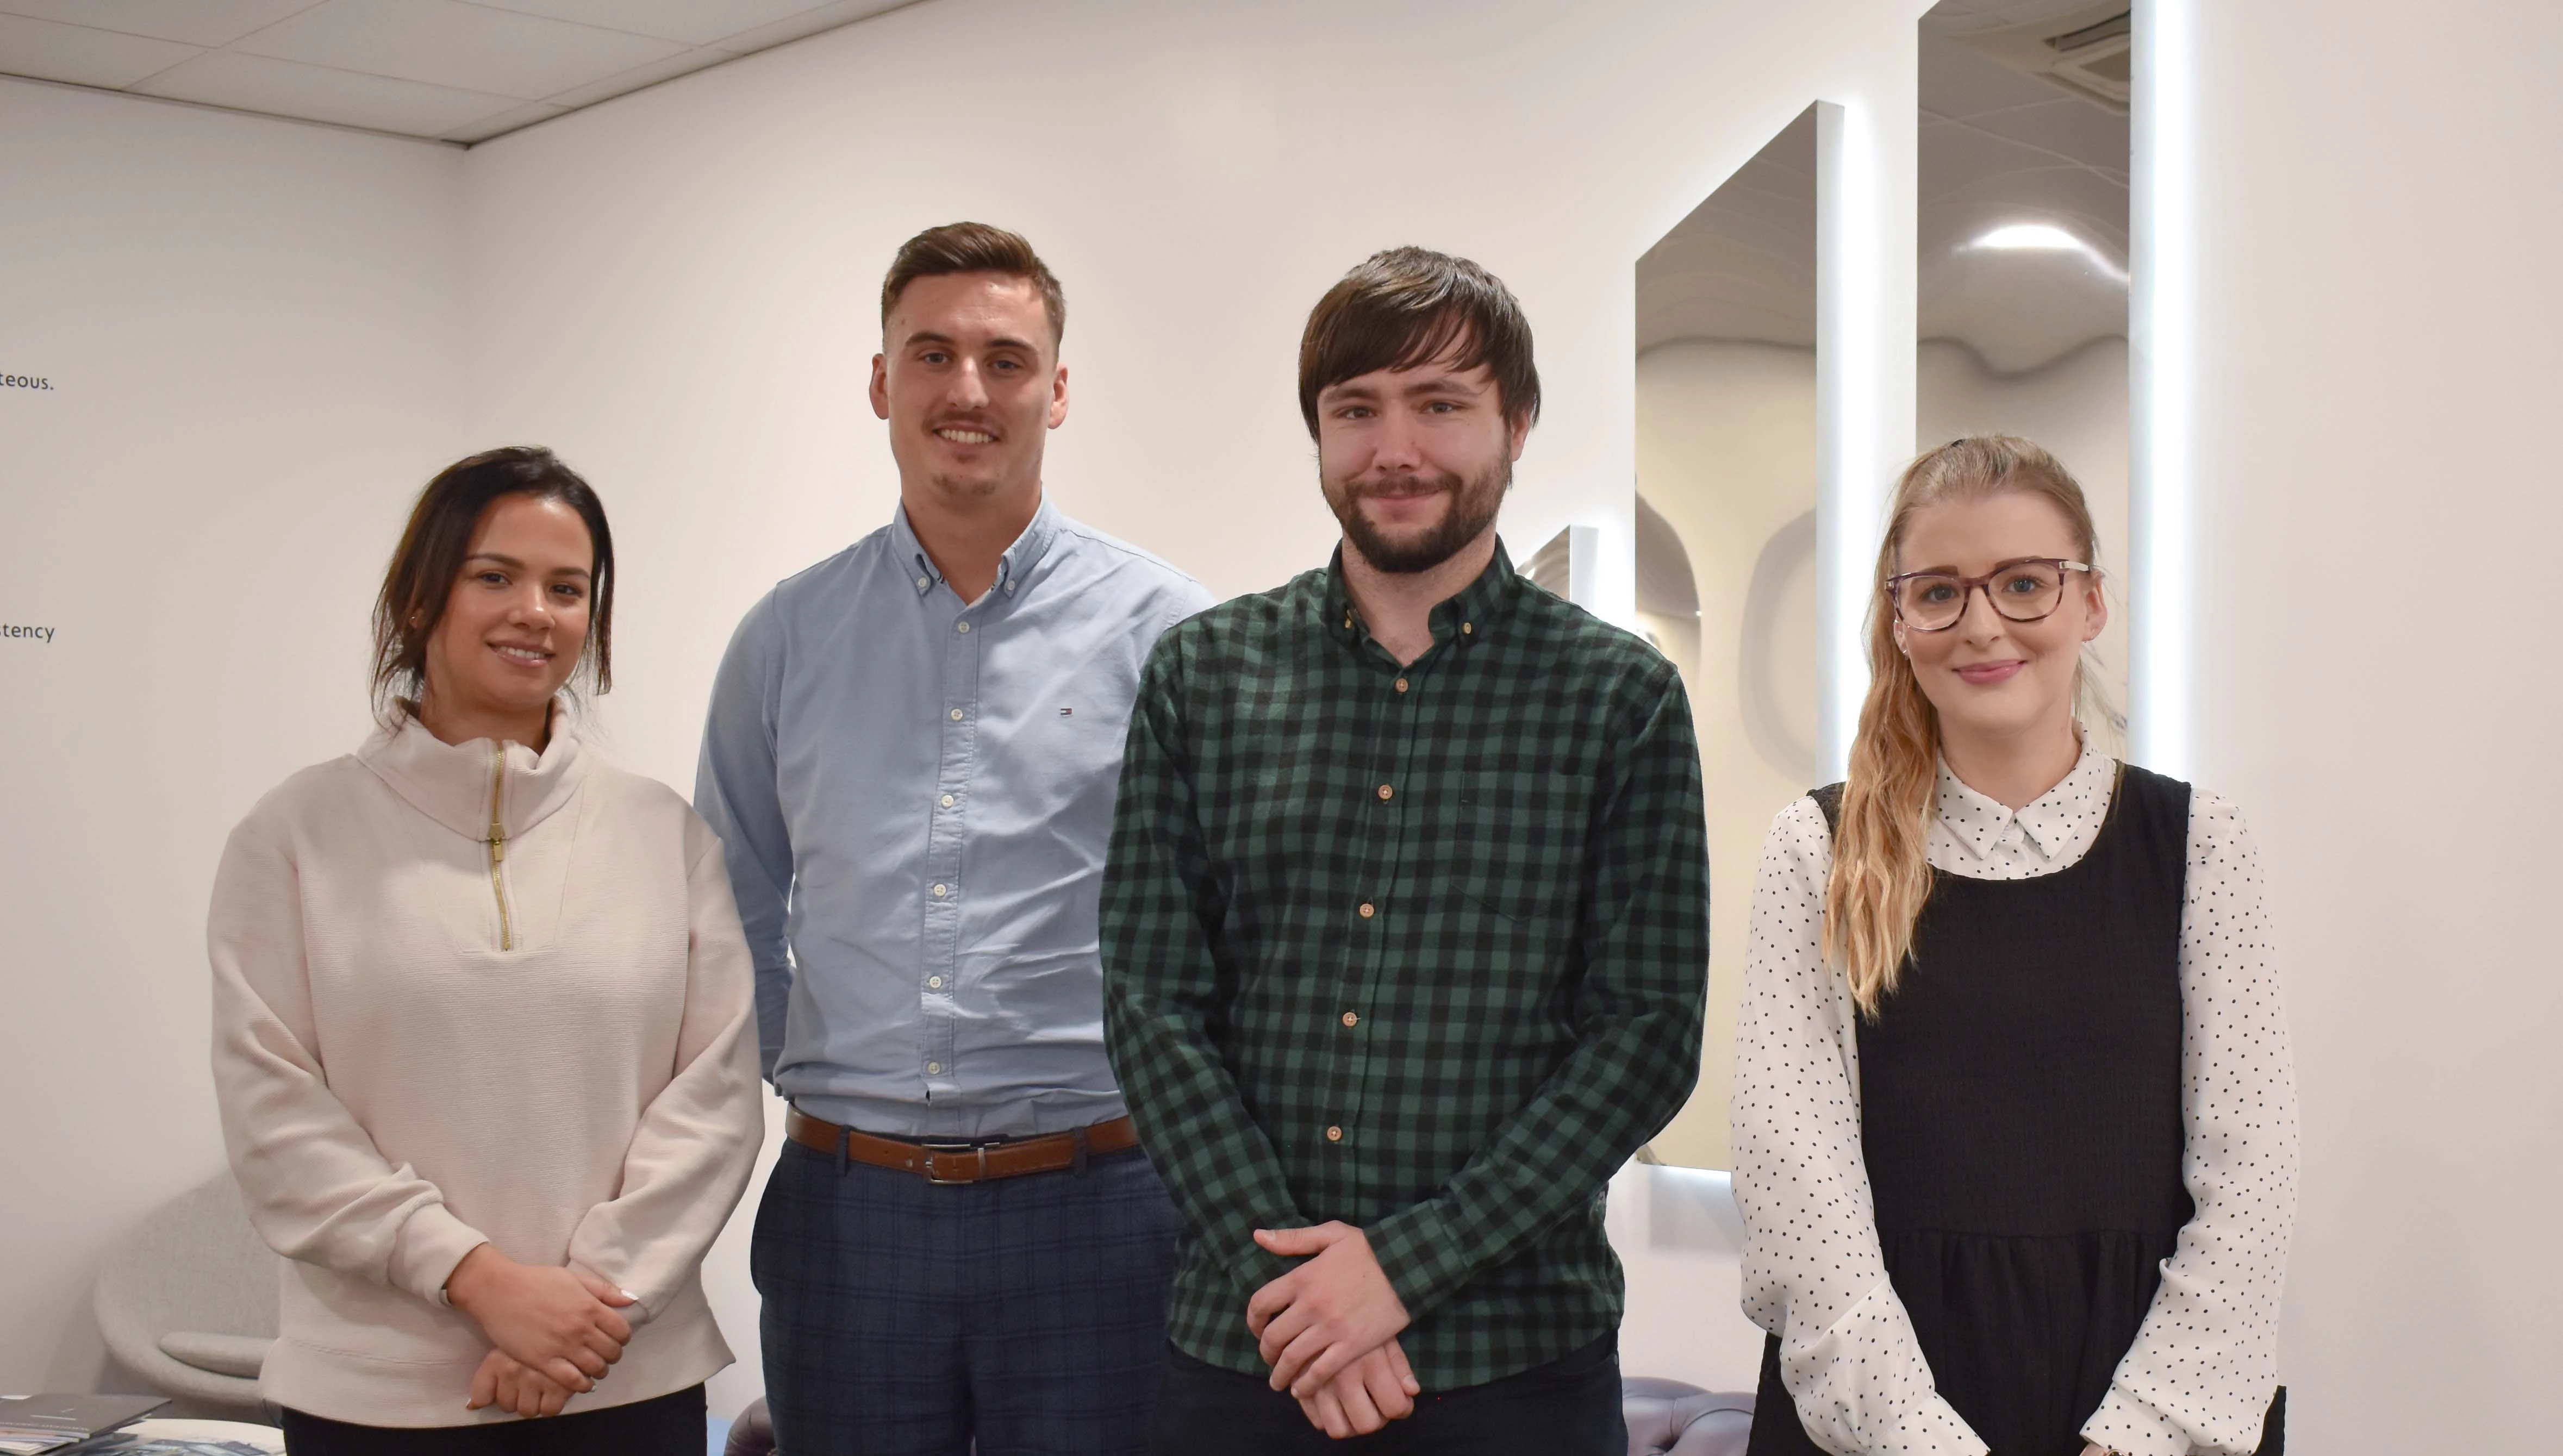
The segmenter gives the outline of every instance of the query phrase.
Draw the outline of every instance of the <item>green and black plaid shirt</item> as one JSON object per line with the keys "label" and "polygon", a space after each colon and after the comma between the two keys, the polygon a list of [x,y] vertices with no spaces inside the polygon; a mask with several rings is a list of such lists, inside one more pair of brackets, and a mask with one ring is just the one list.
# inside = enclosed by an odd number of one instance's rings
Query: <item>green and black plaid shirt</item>
{"label": "green and black plaid shirt", "polygon": [[1671,664],[1648,645],[1517,576],[1500,547],[1486,572],[1431,615],[1434,648],[1403,669],[1355,620],[1336,565],[1196,616],[1161,638],[1144,672],[1130,732],[1101,902],[1107,1050],[1149,1151],[1188,1225],[1168,1322],[1171,1340],[1192,1357],[1241,1372],[1266,1370],[1245,1323],[1249,1296],[1292,1264],[1256,1248],[1252,1230],[1341,1220],[1362,1227],[1414,1324],[1399,1338],[1426,1389],[1479,1385],[1560,1357],[1617,1328],[1623,1284],[1602,1215],[1607,1179],[1679,1108],[1698,1076],[1706,967],[1707,885],[1699,759],[1685,695]]}

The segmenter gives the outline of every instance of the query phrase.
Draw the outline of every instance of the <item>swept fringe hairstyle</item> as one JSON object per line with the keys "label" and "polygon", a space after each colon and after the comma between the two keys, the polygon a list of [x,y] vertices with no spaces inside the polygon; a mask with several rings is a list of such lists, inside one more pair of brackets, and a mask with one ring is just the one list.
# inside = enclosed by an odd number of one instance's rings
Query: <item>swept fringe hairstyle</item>
{"label": "swept fringe hairstyle", "polygon": [[[1910,956],[1914,929],[1932,887],[1925,835],[1933,812],[1940,739],[1936,713],[1896,642],[1884,586],[1897,569],[1901,542],[1913,513],[1927,506],[2018,491],[2042,495],[2058,505],[2079,541],[2083,561],[2098,565],[2096,532],[2081,487],[2053,455],[2028,440],[2002,436],[1965,437],[1919,455],[1904,469],[1890,502],[1886,532],[1877,557],[1870,620],[1871,686],[1862,708],[1840,805],[1822,934],[1823,952],[1842,972],[1861,1014],[1873,1019]],[[2087,661],[2076,666],[2075,694],[2083,723],[2115,722]]]}

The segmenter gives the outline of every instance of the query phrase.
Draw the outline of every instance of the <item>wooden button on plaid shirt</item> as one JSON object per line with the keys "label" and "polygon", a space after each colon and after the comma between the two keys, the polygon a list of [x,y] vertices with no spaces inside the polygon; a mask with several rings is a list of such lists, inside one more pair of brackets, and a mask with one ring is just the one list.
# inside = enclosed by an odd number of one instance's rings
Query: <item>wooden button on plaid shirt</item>
{"label": "wooden button on plaid shirt", "polygon": [[1191,1357],[1238,1371],[1265,1371],[1245,1319],[1250,1294],[1293,1264],[1255,1246],[1252,1230],[1341,1220],[1361,1227],[1414,1322],[1400,1342],[1428,1391],[1484,1383],[1567,1355],[1618,1325],[1622,1275],[1604,1232],[1602,1193],[1612,1173],[1679,1108],[1698,1076],[1706,967],[1707,877],[1699,760],[1685,694],[1672,665],[1650,646],[1517,576],[1500,546],[1486,572],[1431,615],[1434,647],[1403,669],[1358,624],[1336,565],[1193,617],[1163,637],[1142,674],[1100,902],[1107,1050],[1146,1145],[1188,1225],[1169,1316],[1169,1338]]}

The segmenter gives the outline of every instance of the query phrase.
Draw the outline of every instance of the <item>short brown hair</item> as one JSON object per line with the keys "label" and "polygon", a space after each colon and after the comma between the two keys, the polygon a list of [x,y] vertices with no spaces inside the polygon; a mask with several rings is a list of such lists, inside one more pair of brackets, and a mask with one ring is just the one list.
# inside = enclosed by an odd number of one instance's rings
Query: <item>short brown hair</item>
{"label": "short brown hair", "polygon": [[883,283],[882,320],[885,331],[895,303],[908,284],[919,277],[983,272],[1027,279],[1034,283],[1044,301],[1056,349],[1065,333],[1065,299],[1061,283],[1022,236],[1007,230],[976,222],[959,222],[930,228],[902,243]]}
{"label": "short brown hair", "polygon": [[591,612],[579,671],[599,695],[611,689],[611,627],[615,580],[613,543],[602,502],[587,482],[546,448],[506,447],[471,455],[441,470],[420,494],[386,571],[373,612],[374,665],[372,688],[376,720],[387,729],[396,729],[424,694],[428,645],[440,623],[484,510],[496,500],[520,494],[561,501],[579,515],[591,537]]}
{"label": "short brown hair", "polygon": [[1318,432],[1317,398],[1323,389],[1377,370],[1412,368],[1457,354],[1452,367],[1464,372],[1484,365],[1492,374],[1505,419],[1516,424],[1536,421],[1541,392],[1534,364],[1531,330],[1517,300],[1499,279],[1474,262],[1421,248],[1403,247],[1379,252],[1351,271],[1321,297],[1308,318],[1299,353],[1299,400],[1312,439]]}

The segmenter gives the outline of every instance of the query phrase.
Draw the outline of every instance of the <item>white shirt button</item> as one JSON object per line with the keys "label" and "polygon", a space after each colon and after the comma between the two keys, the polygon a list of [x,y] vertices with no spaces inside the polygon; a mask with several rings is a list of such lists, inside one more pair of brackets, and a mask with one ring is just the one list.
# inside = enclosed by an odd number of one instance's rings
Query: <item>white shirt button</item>
{"label": "white shirt button", "polygon": [[940,989],[943,984],[943,979],[939,976],[931,976],[928,980],[929,989]]}
{"label": "white shirt button", "polygon": [[1009,582],[1004,589],[1006,595],[1010,597],[1016,594],[1016,584]]}
{"label": "white shirt button", "polygon": [[954,721],[959,721],[964,717],[964,713],[962,709],[956,707],[949,710],[949,718]]}
{"label": "white shirt button", "polygon": [[948,809],[954,806],[956,802],[955,797],[949,794],[945,794],[939,798],[939,803],[942,808]]}
{"label": "white shirt button", "polygon": [[962,634],[967,634],[970,630],[970,624],[965,621],[957,624],[956,631]]}
{"label": "white shirt button", "polygon": [[916,586],[918,590],[923,591],[929,586],[929,578],[920,576],[916,581]]}
{"label": "white shirt button", "polygon": [[929,1061],[926,1065],[926,1071],[931,1075],[939,1075],[943,1069],[942,1064],[938,1061]]}
{"label": "white shirt button", "polygon": [[945,898],[948,894],[948,886],[940,882],[932,886],[931,893],[935,898]]}

